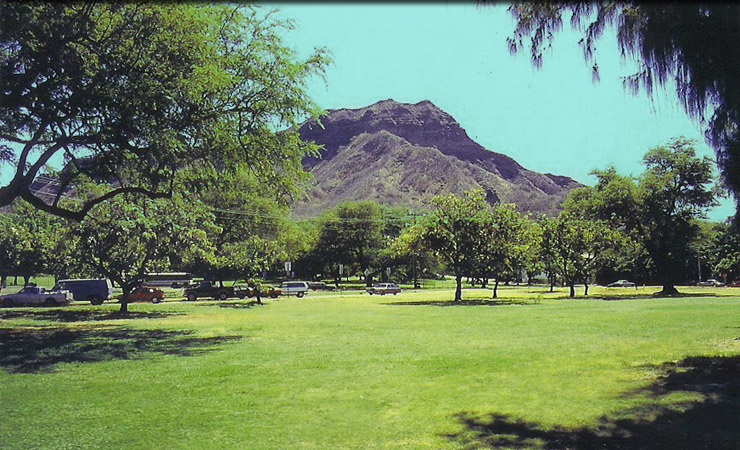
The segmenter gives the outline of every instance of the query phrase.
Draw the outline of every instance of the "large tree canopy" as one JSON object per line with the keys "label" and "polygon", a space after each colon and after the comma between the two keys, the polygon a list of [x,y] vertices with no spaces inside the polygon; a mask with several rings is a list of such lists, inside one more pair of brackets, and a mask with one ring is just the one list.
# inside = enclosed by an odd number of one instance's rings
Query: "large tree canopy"
{"label": "large tree canopy", "polygon": [[[171,196],[173,173],[191,165],[210,165],[223,169],[244,160],[265,180],[290,193],[304,153],[315,147],[301,142],[290,127],[318,110],[305,94],[307,77],[322,73],[328,59],[321,49],[303,61],[281,43],[279,32],[291,24],[277,21],[255,8],[229,5],[166,3],[21,3],[1,1],[0,14],[0,163],[14,168],[12,179],[0,188],[0,208],[19,197],[43,211],[79,221],[97,204],[122,193],[142,194],[152,198]],[[41,199],[30,187],[51,159],[64,155],[65,168],[59,175],[59,195],[54,199]],[[105,182],[111,188],[100,196],[73,207],[60,205],[65,189],[86,178]]]}
{"label": "large tree canopy", "polygon": [[[650,149],[643,158],[646,169],[636,181],[628,177],[618,175],[613,168],[593,173],[600,179],[595,187],[584,187],[572,191],[563,205],[567,213],[581,218],[598,220],[609,224],[611,228],[622,231],[641,244],[649,256],[658,282],[662,284],[664,294],[676,294],[675,284],[682,280],[686,263],[693,251],[690,244],[698,232],[697,220],[705,218],[706,211],[717,204],[712,163],[707,157],[697,157],[691,140],[677,138],[664,145]],[[635,249],[635,257],[641,249]],[[622,250],[625,256],[629,253]]]}
{"label": "large tree canopy", "polygon": [[509,10],[517,22],[516,29],[508,41],[512,53],[529,46],[533,65],[541,67],[543,51],[550,46],[556,32],[562,29],[563,19],[570,15],[571,28],[584,31],[581,44],[586,62],[591,65],[594,75],[598,79],[598,66],[595,58],[596,42],[608,26],[616,27],[618,42],[622,56],[632,58],[640,64],[638,71],[624,80],[625,86],[634,93],[643,91],[651,96],[657,87],[665,87],[670,80],[674,81],[678,97],[689,116],[700,121],[706,128],[706,140],[714,147],[725,185],[735,194],[736,203],[740,197],[740,98],[740,4],[728,3],[704,4],[614,2],[603,1],[590,3],[576,2],[534,3],[524,2],[512,4]]}

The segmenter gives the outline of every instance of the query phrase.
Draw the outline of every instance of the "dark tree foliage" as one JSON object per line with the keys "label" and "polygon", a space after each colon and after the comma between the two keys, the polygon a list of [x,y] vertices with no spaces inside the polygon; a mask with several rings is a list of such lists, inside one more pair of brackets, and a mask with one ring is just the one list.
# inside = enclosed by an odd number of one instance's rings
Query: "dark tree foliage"
{"label": "dark tree foliage", "polygon": [[[386,227],[386,222],[383,217],[383,207],[371,201],[361,201],[359,202],[345,202],[339,204],[322,216],[318,240],[316,248],[322,259],[326,265],[341,264],[354,268],[362,274],[367,270],[371,273],[376,271],[373,266],[377,259],[380,251],[385,245],[387,240],[383,232]],[[368,286],[372,285],[372,276],[368,276],[365,281]]]}
{"label": "dark tree foliage", "polygon": [[635,59],[639,64],[639,71],[624,79],[625,87],[633,93],[643,91],[650,96],[674,80],[678,97],[687,114],[705,126],[707,141],[715,150],[725,185],[733,192],[737,201],[740,196],[740,132],[737,127],[740,117],[740,7],[736,2],[702,4],[614,2],[605,1],[592,3],[572,2],[534,3],[522,2],[511,5],[509,9],[517,24],[512,36],[507,40],[513,54],[529,46],[533,65],[541,68],[544,50],[550,47],[556,33],[562,29],[564,19],[570,16],[571,28],[584,32],[580,42],[586,62],[591,66],[594,78],[598,80],[598,66],[595,58],[596,44],[606,27],[615,27],[622,57]]}

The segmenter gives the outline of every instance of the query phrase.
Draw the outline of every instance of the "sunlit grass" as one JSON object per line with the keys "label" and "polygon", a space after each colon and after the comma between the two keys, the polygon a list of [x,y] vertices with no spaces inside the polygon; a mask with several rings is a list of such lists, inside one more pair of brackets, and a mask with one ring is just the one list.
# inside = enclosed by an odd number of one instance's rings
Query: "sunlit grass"
{"label": "sunlit grass", "polygon": [[[29,330],[72,329],[63,346],[39,340],[24,353],[31,363],[22,370],[1,354],[0,389],[0,449],[102,448],[395,449],[494,448],[465,427],[462,416],[484,418],[494,413],[546,428],[561,427],[572,429],[597,426],[602,418],[633,417],[639,409],[660,416],[661,408],[705,398],[703,393],[679,390],[656,398],[643,390],[664,378],[666,366],[694,356],[718,357],[740,355],[739,289],[678,288],[695,296],[670,299],[652,297],[659,287],[621,288],[591,287],[589,298],[567,299],[567,288],[501,286],[495,301],[489,289],[465,289],[462,304],[453,304],[451,290],[405,290],[400,295],[372,296],[359,292],[310,293],[307,297],[266,300],[263,307],[243,301],[204,301],[130,305],[134,318],[116,317],[117,305],[1,309],[4,352],[10,355],[8,343],[23,344]],[[60,321],[62,311],[80,314],[79,321]]]}

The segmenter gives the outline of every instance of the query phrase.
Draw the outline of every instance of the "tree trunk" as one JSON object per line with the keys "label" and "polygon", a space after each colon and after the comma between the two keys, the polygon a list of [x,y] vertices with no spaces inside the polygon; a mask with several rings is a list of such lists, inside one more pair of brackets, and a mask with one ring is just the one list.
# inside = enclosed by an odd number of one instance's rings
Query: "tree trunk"
{"label": "tree trunk", "polygon": [[494,299],[498,298],[497,297],[497,289],[499,285],[499,280],[497,277],[495,280],[492,297]]}
{"label": "tree trunk", "polygon": [[588,292],[589,286],[588,284],[584,282],[584,296],[588,296]]}
{"label": "tree trunk", "polygon": [[456,285],[454,301],[460,301],[461,299],[461,292],[462,278],[462,274],[457,272],[456,277]]}
{"label": "tree trunk", "polygon": [[263,303],[261,300],[261,290],[260,286],[256,286],[255,289],[255,295],[257,304],[258,304],[262,305]]}
{"label": "tree trunk", "polygon": [[575,296],[575,286],[574,282],[570,282],[569,284],[570,292],[569,296],[572,298],[576,297]]}
{"label": "tree trunk", "polygon": [[30,285],[29,284],[31,276],[29,275],[23,275],[24,281],[24,286]]}
{"label": "tree trunk", "polygon": [[662,290],[658,293],[659,295],[672,296],[679,294],[679,293],[673,284],[664,283],[663,286]]}
{"label": "tree trunk", "polygon": [[120,302],[120,308],[119,312],[123,314],[127,313],[128,311],[129,296],[132,290],[126,283],[118,283],[121,285],[123,292]]}

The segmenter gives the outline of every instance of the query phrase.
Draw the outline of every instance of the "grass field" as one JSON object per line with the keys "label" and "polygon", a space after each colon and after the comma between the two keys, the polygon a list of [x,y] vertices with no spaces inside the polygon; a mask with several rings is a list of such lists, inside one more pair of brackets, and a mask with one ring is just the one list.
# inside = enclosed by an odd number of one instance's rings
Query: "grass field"
{"label": "grass field", "polygon": [[450,290],[428,290],[381,297],[349,292],[269,300],[261,307],[245,301],[166,302],[158,305],[131,304],[129,317],[116,315],[117,305],[1,309],[0,318],[0,449],[441,449],[738,449],[740,428],[740,289],[683,288],[687,296],[669,299],[652,298],[655,288],[621,289],[592,288],[592,298],[565,299],[565,289],[550,293],[546,287],[503,287],[497,301],[490,300],[490,290],[464,290],[464,301],[452,305]]}

